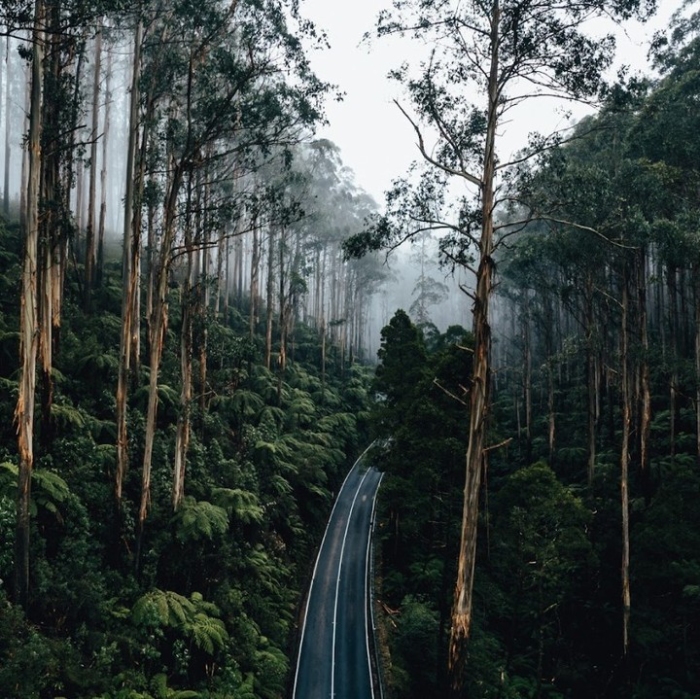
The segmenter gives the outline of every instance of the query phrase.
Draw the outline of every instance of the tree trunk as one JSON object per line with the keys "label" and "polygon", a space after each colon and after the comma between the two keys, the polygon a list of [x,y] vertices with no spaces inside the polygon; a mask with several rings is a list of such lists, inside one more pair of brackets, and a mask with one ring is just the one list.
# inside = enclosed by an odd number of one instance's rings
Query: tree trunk
{"label": "tree trunk", "polygon": [[631,604],[630,599],[630,583],[629,576],[630,554],[629,529],[629,504],[628,477],[630,456],[629,452],[631,417],[631,409],[629,371],[629,332],[628,325],[629,303],[628,281],[625,273],[622,291],[621,351],[622,434],[621,455],[621,476],[620,480],[621,494],[622,529],[622,556],[621,567],[623,622],[623,655],[627,654],[629,642],[629,625]]}
{"label": "tree trunk", "polygon": [[108,45],[107,54],[107,62],[105,82],[105,96],[104,117],[102,135],[102,159],[100,175],[100,185],[101,195],[98,232],[97,257],[97,285],[101,286],[104,274],[104,256],[106,216],[107,208],[107,192],[106,188],[107,178],[108,147],[109,141],[111,94],[110,90],[112,73],[112,52]]}
{"label": "tree trunk", "polygon": [[39,206],[41,159],[42,69],[43,65],[45,8],[43,0],[36,0],[34,11],[34,25],[32,34],[33,52],[29,117],[28,154],[28,173],[25,222],[25,241],[20,308],[20,356],[22,364],[15,415],[17,425],[19,461],[15,554],[15,576],[14,585],[15,601],[27,609],[29,593],[29,554],[30,532],[29,507],[34,454],[33,447],[33,432],[38,330],[37,275],[37,256],[39,232]]}
{"label": "tree trunk", "polygon": [[6,42],[6,53],[5,57],[6,67],[5,100],[5,138],[4,171],[3,208],[5,217],[9,218],[9,200],[10,196],[9,192],[10,178],[11,154],[11,130],[12,106],[10,85],[11,83],[11,37],[8,36]]}
{"label": "tree trunk", "polygon": [[172,504],[174,511],[178,508],[184,497],[184,486],[187,454],[190,438],[190,421],[192,393],[193,326],[193,310],[195,278],[194,261],[194,249],[189,218],[191,209],[192,191],[191,174],[188,180],[187,211],[185,226],[186,273],[181,296],[182,318],[180,340],[180,355],[181,387],[179,411],[176,432],[172,492]]}
{"label": "tree trunk", "polygon": [[647,501],[651,498],[648,445],[650,433],[651,417],[651,393],[650,386],[649,353],[646,268],[647,260],[646,249],[642,247],[636,252],[637,272],[637,300],[639,333],[641,349],[638,376],[640,391],[639,424],[639,442],[640,446],[639,459],[639,466],[642,483]]}
{"label": "tree trunk", "polygon": [[251,265],[250,288],[250,314],[249,321],[250,337],[254,338],[256,334],[257,316],[257,307],[258,285],[260,256],[259,227],[259,220],[254,220],[252,227],[252,244]]}
{"label": "tree trunk", "polygon": [[531,316],[529,290],[524,290],[524,304],[522,322],[522,350],[523,372],[523,403],[525,414],[525,463],[530,464],[532,460],[532,370],[531,347],[531,331],[530,324]]}
{"label": "tree trunk", "polygon": [[94,68],[92,102],[92,115],[89,181],[86,237],[85,250],[85,308],[89,311],[91,300],[91,295],[94,287],[96,258],[95,241],[95,204],[96,196],[99,113],[100,83],[102,40],[102,30],[100,21],[95,39],[94,54]]}
{"label": "tree trunk", "polygon": [[498,115],[499,93],[498,89],[500,5],[498,0],[494,0],[491,12],[491,49],[488,88],[487,124],[483,176],[481,181],[482,223],[473,310],[474,347],[473,374],[471,382],[469,427],[461,533],[450,642],[449,665],[452,686],[457,692],[461,689],[466,661],[466,647],[472,620],[472,596],[476,555],[479,496],[486,462],[486,439],[487,421],[490,405],[490,363],[491,331],[489,321],[489,307],[494,269],[493,250],[494,220],[494,184],[496,161],[495,144]]}
{"label": "tree trunk", "polygon": [[128,380],[131,362],[131,328],[135,321],[133,317],[135,288],[138,284],[138,279],[132,265],[132,233],[134,194],[134,164],[136,143],[138,134],[139,84],[139,73],[142,32],[142,26],[139,21],[134,38],[134,55],[131,86],[129,129],[127,148],[126,180],[122,270],[122,321],[116,401],[117,433],[117,465],[115,475],[115,495],[117,503],[121,502],[123,481],[128,467],[127,397]]}
{"label": "tree trunk", "polygon": [[274,282],[274,254],[275,244],[274,225],[269,226],[268,243],[267,288],[266,294],[267,296],[266,303],[267,307],[266,324],[266,350],[265,361],[267,369],[271,369],[272,342],[273,314]]}
{"label": "tree trunk", "polygon": [[182,163],[176,163],[174,167],[164,203],[164,217],[163,236],[155,276],[156,283],[149,337],[150,371],[142,472],[141,494],[137,525],[137,539],[135,559],[135,569],[139,571],[143,539],[144,527],[150,503],[150,488],[153,446],[155,436],[158,399],[158,378],[168,320],[168,307],[167,298],[171,260],[171,249],[176,230],[177,201],[182,180]]}
{"label": "tree trunk", "polygon": [[696,391],[695,409],[696,411],[696,456],[698,465],[700,465],[700,264],[696,262],[693,267],[693,286],[695,310],[695,369]]}
{"label": "tree trunk", "polygon": [[588,405],[587,418],[588,424],[587,435],[588,439],[587,472],[588,486],[592,487],[595,474],[596,450],[597,406],[596,356],[595,339],[595,325],[593,305],[593,282],[590,272],[586,278],[584,294],[584,309],[586,365],[586,379],[588,398]]}

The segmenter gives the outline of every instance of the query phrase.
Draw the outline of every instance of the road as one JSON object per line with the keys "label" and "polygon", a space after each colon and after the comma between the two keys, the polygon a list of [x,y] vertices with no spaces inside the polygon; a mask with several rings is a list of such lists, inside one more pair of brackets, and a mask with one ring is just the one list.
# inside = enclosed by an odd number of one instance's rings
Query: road
{"label": "road", "polygon": [[307,601],[292,699],[375,699],[367,634],[371,627],[368,600],[368,568],[374,503],[381,476],[378,470],[362,465],[362,456],[349,473],[337,497],[318,555]]}

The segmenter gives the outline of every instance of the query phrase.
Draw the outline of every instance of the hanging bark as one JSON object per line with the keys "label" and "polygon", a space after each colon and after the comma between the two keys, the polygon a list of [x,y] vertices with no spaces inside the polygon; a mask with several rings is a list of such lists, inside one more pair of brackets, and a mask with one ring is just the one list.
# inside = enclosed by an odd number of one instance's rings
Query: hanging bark
{"label": "hanging bark", "polygon": [[479,498],[485,466],[486,433],[490,402],[491,368],[490,364],[491,334],[489,319],[489,304],[492,290],[494,267],[493,254],[494,238],[494,185],[496,162],[495,142],[498,117],[499,90],[498,86],[500,5],[496,0],[491,11],[490,42],[491,51],[488,84],[488,103],[483,175],[481,182],[482,221],[473,311],[474,352],[473,359],[473,371],[470,394],[470,409],[465,481],[457,578],[455,590],[450,643],[449,664],[453,689],[461,689],[466,658],[466,642],[470,633],[472,617],[472,596],[475,567]]}
{"label": "hanging bark", "polygon": [[184,497],[184,488],[187,454],[190,438],[192,387],[193,333],[193,309],[196,275],[194,261],[195,250],[189,217],[192,206],[192,178],[190,174],[187,189],[187,219],[185,223],[185,239],[186,271],[181,296],[182,316],[180,338],[180,364],[181,384],[180,403],[176,431],[172,491],[172,504],[174,511],[178,508]]}
{"label": "hanging bark", "polygon": [[150,503],[150,490],[153,448],[155,435],[158,400],[158,377],[168,319],[167,295],[171,262],[171,249],[176,230],[176,216],[177,202],[183,175],[181,163],[175,163],[167,190],[164,206],[164,220],[163,237],[155,271],[155,285],[152,314],[149,325],[149,343],[150,371],[148,391],[148,399],[142,468],[141,493],[137,525],[137,539],[135,557],[135,569],[139,571],[145,521]]}
{"label": "hanging bark", "polygon": [[17,425],[19,462],[15,551],[15,575],[14,586],[15,600],[26,609],[29,595],[29,556],[30,528],[29,513],[31,482],[34,459],[33,431],[38,330],[37,275],[37,258],[39,234],[39,206],[41,159],[41,128],[45,6],[43,0],[36,0],[34,8],[34,23],[32,35],[33,53],[31,76],[28,143],[28,172],[25,221],[25,240],[20,307],[20,347],[21,371],[18,390],[18,398],[14,416]]}
{"label": "hanging bark", "polygon": [[[47,6],[47,14],[49,31],[46,37],[43,73],[42,133],[42,156],[41,160],[38,268],[37,282],[39,335],[38,340],[38,351],[40,363],[41,411],[41,437],[43,444],[48,446],[52,439],[51,409],[53,402],[53,378],[52,374],[54,346],[58,341],[61,318],[61,307],[62,249],[67,239],[64,228],[67,216],[67,204],[64,200],[60,179],[61,151],[64,146],[60,120],[60,107],[54,100],[61,100],[62,60],[61,9],[60,2]],[[46,95],[52,95],[52,100],[47,99]]]}

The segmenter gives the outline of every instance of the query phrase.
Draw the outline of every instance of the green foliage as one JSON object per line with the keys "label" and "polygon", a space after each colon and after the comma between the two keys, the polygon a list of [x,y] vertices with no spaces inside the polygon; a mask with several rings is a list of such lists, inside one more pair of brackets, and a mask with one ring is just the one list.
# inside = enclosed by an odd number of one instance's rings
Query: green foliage
{"label": "green foliage", "polygon": [[[66,481],[57,474],[49,470],[35,469],[32,476],[33,486],[30,504],[30,515],[36,516],[40,508],[60,517],[60,505],[67,500],[70,495],[70,490]],[[4,462],[0,464],[0,496],[4,496],[7,500],[14,499],[18,474],[18,468],[14,463]]]}
{"label": "green foliage", "polygon": [[202,539],[212,539],[225,534],[229,526],[228,512],[223,508],[206,501],[196,501],[192,496],[186,496],[178,508],[174,516],[177,538],[182,542],[195,542]]}
{"label": "green foliage", "polygon": [[261,523],[263,519],[264,513],[258,502],[258,498],[254,493],[240,489],[218,488],[213,491],[212,496],[215,504],[227,512],[231,517],[245,524],[256,523]]}
{"label": "green foliage", "polygon": [[205,602],[201,594],[194,591],[189,599],[175,592],[156,589],[140,597],[133,606],[131,615],[135,625],[146,627],[174,627],[193,642],[195,646],[209,655],[213,655],[224,648],[228,639],[228,633],[222,620],[217,617],[219,611],[215,605]]}

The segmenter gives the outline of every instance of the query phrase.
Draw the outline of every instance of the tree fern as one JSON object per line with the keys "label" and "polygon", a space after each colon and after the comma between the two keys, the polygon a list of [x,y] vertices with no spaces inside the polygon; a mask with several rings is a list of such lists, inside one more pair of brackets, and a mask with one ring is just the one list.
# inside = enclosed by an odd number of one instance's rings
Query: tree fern
{"label": "tree fern", "polygon": [[217,535],[222,535],[228,530],[229,522],[227,511],[223,508],[206,501],[196,501],[192,496],[186,496],[174,516],[177,530],[176,535],[181,542],[198,541],[202,539],[212,539]]}
{"label": "tree fern", "polygon": [[226,510],[229,515],[246,524],[253,523],[258,523],[262,521],[264,514],[263,510],[259,503],[257,496],[252,492],[240,489],[216,488],[212,494],[214,503],[218,506]]}
{"label": "tree fern", "polygon": [[174,690],[167,686],[167,675],[161,673],[154,676],[151,682],[151,687],[155,694],[155,699],[200,699],[201,693],[191,690]]}
{"label": "tree fern", "polygon": [[81,409],[68,405],[53,403],[51,406],[51,416],[58,427],[63,428],[71,427],[81,429],[85,427],[86,421],[85,413]]}
{"label": "tree fern", "polygon": [[132,609],[132,618],[135,624],[147,626],[177,626],[185,623],[188,618],[193,616],[195,612],[195,606],[188,598],[171,591],[165,591],[155,588],[138,599]]}
{"label": "tree fern", "polygon": [[184,630],[198,648],[211,655],[224,648],[228,639],[228,635],[225,625],[220,619],[210,616],[203,612],[198,612],[183,626]]}
{"label": "tree fern", "polygon": [[[39,506],[54,514],[59,515],[59,504],[64,502],[70,497],[71,493],[69,486],[63,478],[54,472],[43,469],[35,469],[32,476],[33,484],[30,506],[30,515],[36,516]],[[15,499],[18,474],[18,468],[16,464],[9,462],[2,462],[0,466],[0,494]]]}

